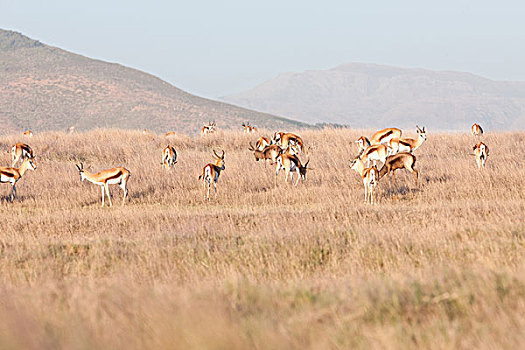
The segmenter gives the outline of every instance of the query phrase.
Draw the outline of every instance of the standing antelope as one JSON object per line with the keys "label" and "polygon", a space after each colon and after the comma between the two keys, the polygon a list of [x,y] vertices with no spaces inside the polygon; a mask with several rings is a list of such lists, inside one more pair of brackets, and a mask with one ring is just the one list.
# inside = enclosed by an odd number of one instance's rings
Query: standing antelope
{"label": "standing antelope", "polygon": [[416,187],[418,180],[418,171],[414,167],[416,161],[416,157],[413,154],[405,152],[401,152],[394,155],[387,157],[386,161],[379,173],[379,178],[381,178],[391,172],[392,172],[392,180],[395,187],[395,179],[394,174],[395,170],[405,168],[414,175]]}
{"label": "standing antelope", "polygon": [[423,142],[427,140],[425,126],[421,130],[416,124],[416,131],[418,135],[418,139],[406,138],[400,138],[402,139],[395,138],[390,140],[389,145],[392,150],[392,154],[395,154],[399,152],[408,152],[412,153],[423,144]]}
{"label": "standing antelope", "polygon": [[485,163],[489,154],[489,150],[487,145],[482,142],[478,142],[473,148],[474,152],[474,154],[476,157],[476,162],[479,169],[481,169],[485,167]]}
{"label": "standing antelope", "polygon": [[68,130],[69,134],[73,134],[75,131],[75,126],[70,126]]}
{"label": "standing antelope", "polygon": [[361,136],[354,142],[357,143],[358,149],[360,152],[365,150],[366,148],[371,146],[370,140],[366,137],[365,136]]}
{"label": "standing antelope", "polygon": [[391,139],[396,138],[401,138],[402,132],[400,129],[396,128],[387,128],[382,130],[375,132],[370,140],[370,141],[372,145],[383,144],[388,143]]}
{"label": "standing antelope", "polygon": [[356,171],[362,178],[365,192],[364,193],[364,203],[370,202],[370,204],[374,204],[373,193],[374,195],[374,188],[377,184],[379,180],[379,171],[375,165],[371,167],[366,168],[363,161],[359,158],[355,158],[350,165],[350,168]]}
{"label": "standing antelope", "polygon": [[301,137],[293,133],[284,133],[280,132],[274,134],[274,142],[278,144],[284,149],[285,149],[290,145],[297,145],[301,151],[304,151],[304,145],[303,141]]}
{"label": "standing antelope", "polygon": [[249,122],[248,123],[244,123],[244,121],[242,125],[244,129],[244,133],[253,133],[258,131],[256,127],[251,126]]}
{"label": "standing antelope", "polygon": [[90,173],[84,170],[82,162],[80,165],[75,164],[79,172],[82,181],[86,180],[86,179],[96,185],[101,186],[102,194],[102,208],[104,205],[105,193],[106,191],[109,202],[110,208],[112,205],[109,189],[109,185],[117,184],[121,187],[124,193],[123,198],[122,205],[125,205],[125,200],[127,196],[128,192],[126,185],[128,180],[131,175],[130,171],[122,167],[118,167],[106,170],[96,173]]}
{"label": "standing antelope", "polygon": [[373,161],[373,164],[376,165],[378,161],[385,162],[386,157],[390,154],[390,150],[388,146],[381,144],[377,145],[373,145],[367,148],[358,155],[358,156],[362,161],[367,163],[369,167],[370,161]]}
{"label": "standing antelope", "polygon": [[218,155],[214,149],[213,153],[216,158],[216,164],[209,163],[203,168],[202,173],[198,178],[203,180],[203,188],[205,193],[207,185],[207,192],[204,199],[210,200],[210,195],[211,183],[213,182],[215,193],[215,198],[217,195],[217,184],[221,171],[225,169],[224,156],[225,152],[223,150],[221,156]]}
{"label": "standing antelope", "polygon": [[28,145],[24,143],[18,143],[13,146],[11,150],[12,162],[12,168],[17,163],[19,159],[24,160],[27,158],[34,158],[33,152],[32,148]]}
{"label": "standing antelope", "polygon": [[285,183],[287,183],[288,175],[292,176],[291,177],[291,182],[293,185],[293,172],[296,172],[297,176],[297,179],[295,183],[296,187],[300,179],[306,180],[307,167],[309,163],[309,159],[303,166],[296,155],[285,153],[281,154],[277,157],[276,167],[275,182],[275,186],[277,186],[277,177],[281,169],[285,171]]}
{"label": "standing antelope", "polygon": [[0,167],[0,183],[11,183],[11,188],[10,199],[12,203],[14,199],[18,199],[16,187],[16,184],[25,173],[28,170],[35,170],[36,166],[34,162],[34,158],[29,157],[24,159],[24,160],[19,168],[9,167]]}
{"label": "standing antelope", "polygon": [[22,134],[25,136],[31,137],[33,136],[33,132],[29,130],[26,131]]}
{"label": "standing antelope", "polygon": [[174,148],[174,147],[169,145],[164,148],[162,155],[163,155],[162,163],[161,164],[167,168],[172,168],[177,162],[177,153]]}
{"label": "standing antelope", "polygon": [[265,167],[268,159],[272,162],[269,164],[274,164],[277,160],[278,156],[283,153],[283,150],[277,145],[271,145],[266,147],[261,151],[254,147],[250,141],[249,146],[250,144],[249,150],[253,152],[254,152],[255,160],[258,161],[262,159],[263,161],[264,159]]}
{"label": "standing antelope", "polygon": [[216,123],[215,121],[211,121],[207,124],[209,125],[204,125],[201,129],[201,136],[208,134],[214,133],[216,130]]}
{"label": "standing antelope", "polygon": [[473,136],[481,136],[483,134],[483,130],[479,124],[475,123],[474,123],[471,128],[471,132]]}
{"label": "standing antelope", "polygon": [[263,151],[265,147],[269,146],[271,145],[271,141],[269,138],[265,137],[259,137],[256,142],[255,144],[255,148],[260,151]]}

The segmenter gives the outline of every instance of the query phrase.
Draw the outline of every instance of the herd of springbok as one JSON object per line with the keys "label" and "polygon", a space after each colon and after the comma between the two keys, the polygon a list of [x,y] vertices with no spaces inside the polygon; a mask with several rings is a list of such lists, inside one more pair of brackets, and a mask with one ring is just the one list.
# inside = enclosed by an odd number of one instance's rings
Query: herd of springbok
{"label": "herd of springbok", "polygon": [[[407,138],[402,138],[402,130],[395,128],[389,128],[378,131],[369,138],[362,136],[355,141],[359,153],[350,163],[350,168],[354,170],[361,176],[364,187],[364,202],[374,204],[374,189],[383,176],[392,173],[392,180],[395,186],[394,171],[400,169],[405,169],[414,175],[416,187],[418,182],[418,170],[414,168],[416,157],[414,153],[427,139],[425,127],[416,126],[417,139]],[[295,133],[275,132],[273,137],[259,137],[254,145],[250,142],[248,148],[254,155],[256,161],[263,160],[266,166],[268,161],[275,166],[275,187],[277,183],[277,176],[282,169],[285,173],[285,184],[291,177],[291,183],[296,186],[300,180],[305,180],[309,159],[303,164],[298,156],[305,151],[305,146],[301,137]],[[18,142],[11,149],[12,167],[0,167],[0,183],[11,183],[10,200],[18,199],[16,185],[27,170],[36,170],[35,157],[32,149],[27,143]],[[101,187],[103,207],[106,194],[111,207],[112,205],[109,189],[109,185],[119,185],[123,191],[123,205],[128,194],[127,182],[131,174],[126,168],[118,167],[94,173],[86,172],[82,164],[75,164],[82,181],[87,180]],[[213,154],[216,159],[215,164],[211,163],[205,165],[199,178],[203,183],[205,199],[210,201],[210,192],[212,184],[217,197],[217,185],[221,171],[225,170],[225,153],[222,149],[220,156],[214,149]],[[485,165],[489,152],[487,145],[480,141],[473,148],[478,168],[482,169]],[[177,153],[173,146],[169,145],[162,150],[162,165],[170,170],[177,162]],[[204,125],[201,130],[202,136],[216,132],[216,121],[210,121],[208,125]],[[480,125],[474,124],[471,129],[472,136],[479,137],[484,133]],[[258,130],[249,123],[242,124],[245,133],[252,133]],[[32,131],[27,131],[23,134],[28,137],[33,137]],[[168,132],[165,137],[175,136],[175,132]],[[379,160],[383,164],[380,170],[376,167]],[[15,169],[15,165],[21,159],[21,165]],[[294,172],[297,177],[294,184]],[[145,128],[144,133],[150,133]]]}

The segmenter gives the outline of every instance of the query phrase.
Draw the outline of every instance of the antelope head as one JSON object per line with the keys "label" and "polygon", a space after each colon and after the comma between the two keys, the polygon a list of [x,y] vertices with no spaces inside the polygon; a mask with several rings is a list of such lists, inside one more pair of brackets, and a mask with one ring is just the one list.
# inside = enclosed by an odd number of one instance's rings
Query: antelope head
{"label": "antelope head", "polygon": [[76,164],[75,164],[78,170],[80,175],[81,181],[84,181],[85,180],[85,176],[84,172],[83,163],[80,163],[80,165]]}
{"label": "antelope head", "polygon": [[222,155],[219,156],[216,152],[217,151],[213,150],[213,153],[217,160],[215,164],[223,170],[224,170],[225,167],[224,162],[224,157],[225,153],[223,149],[222,151]]}

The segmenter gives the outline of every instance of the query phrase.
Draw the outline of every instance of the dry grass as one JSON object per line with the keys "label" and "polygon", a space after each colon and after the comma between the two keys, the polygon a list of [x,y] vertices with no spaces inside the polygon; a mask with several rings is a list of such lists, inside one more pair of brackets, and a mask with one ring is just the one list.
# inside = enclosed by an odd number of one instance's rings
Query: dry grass
{"label": "dry grass", "polygon": [[[348,164],[360,132],[347,130],[304,131],[300,133],[310,149],[311,167],[307,181],[294,188],[284,185],[281,172],[277,188],[273,188],[273,169],[255,161],[246,146],[257,136],[223,132],[206,138],[178,137],[170,140],[178,152],[178,163],[171,172],[160,167],[162,149],[167,143],[166,138],[134,132],[100,130],[80,134],[44,133],[29,140],[37,156],[38,170],[29,173],[18,183],[20,202],[8,203],[8,185],[1,186],[0,217],[0,348],[218,348],[222,349],[251,348],[514,348],[525,345],[525,236],[524,223],[525,133],[488,134],[484,138],[491,152],[485,171],[478,171],[470,151],[475,139],[466,135],[434,134],[416,153],[421,183],[417,189],[410,174],[398,173],[396,189],[383,180],[378,187],[378,206],[363,205],[363,184]],[[122,165],[131,171],[129,203],[120,207],[121,189],[112,186],[114,208],[100,208],[100,188],[81,182],[73,163],[80,160],[92,171]],[[226,150],[226,170],[221,173],[218,198],[208,203],[203,200],[202,186],[197,178],[203,166],[212,160],[212,148]],[[0,149],[6,150],[20,138],[11,136],[0,138]],[[0,163],[9,165],[9,154],[1,153]]]}

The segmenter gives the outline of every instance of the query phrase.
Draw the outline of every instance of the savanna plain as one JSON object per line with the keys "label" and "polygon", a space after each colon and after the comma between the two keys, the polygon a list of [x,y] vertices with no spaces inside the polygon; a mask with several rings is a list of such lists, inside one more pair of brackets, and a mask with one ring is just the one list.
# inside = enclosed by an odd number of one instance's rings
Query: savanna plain
{"label": "savanna plain", "polygon": [[[376,190],[377,205],[363,204],[363,182],[348,164],[357,152],[354,140],[371,130],[298,130],[308,149],[301,159],[310,160],[307,180],[296,187],[285,184],[282,171],[274,188],[274,167],[255,160],[247,145],[259,136],[227,131],[204,137],[145,135],[138,131],[98,130],[75,134],[47,132],[25,139],[20,134],[0,137],[1,165],[10,165],[9,148],[16,142],[28,142],[36,153],[37,170],[26,173],[17,186],[20,201],[8,202],[9,184],[0,187],[0,347],[7,349],[153,348],[212,349],[485,348],[515,348],[525,346],[525,133],[486,133],[482,139],[491,149],[485,170],[478,170],[471,150],[477,140],[469,134],[427,133],[429,139],[415,152],[420,176],[417,187],[408,171],[397,171],[395,187],[383,177]],[[127,205],[121,206],[122,191],[116,186],[110,187],[114,206],[101,208],[100,188],[81,180],[74,163],[81,163],[91,172],[122,165],[131,171]],[[204,165],[213,161],[212,150],[225,150],[225,169],[220,176],[217,198],[207,203],[198,177]],[[178,162],[172,170],[161,168],[161,151],[169,142],[178,151]],[[403,136],[416,136],[410,129]]]}

